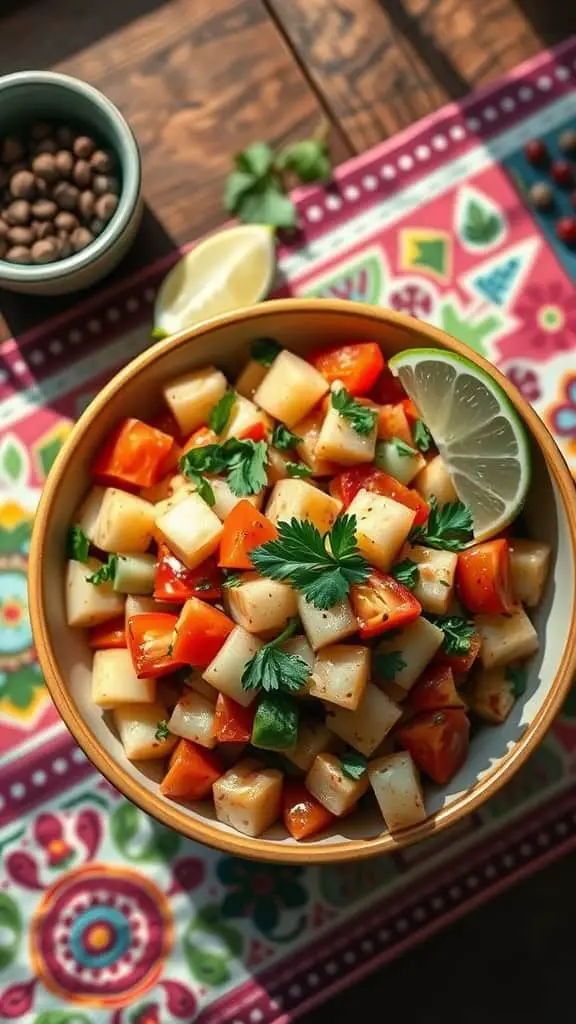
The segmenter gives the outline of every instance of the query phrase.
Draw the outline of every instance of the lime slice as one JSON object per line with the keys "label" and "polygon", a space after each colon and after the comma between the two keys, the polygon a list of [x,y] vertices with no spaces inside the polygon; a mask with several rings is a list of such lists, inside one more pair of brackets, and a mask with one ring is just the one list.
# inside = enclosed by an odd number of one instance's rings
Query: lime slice
{"label": "lime slice", "polygon": [[213,316],[253,304],[266,296],[273,282],[276,261],[274,229],[266,225],[238,225],[215,234],[184,255],[168,274],[161,286],[155,303],[154,320],[154,337],[166,337]]}
{"label": "lime slice", "polygon": [[524,503],[530,482],[530,450],[528,436],[521,419],[501,387],[484,371],[465,358],[452,353],[433,349],[412,349],[400,353],[390,359],[389,365],[415,403],[447,466],[459,497],[470,509],[473,517],[475,537],[479,540],[495,535],[515,518]]}

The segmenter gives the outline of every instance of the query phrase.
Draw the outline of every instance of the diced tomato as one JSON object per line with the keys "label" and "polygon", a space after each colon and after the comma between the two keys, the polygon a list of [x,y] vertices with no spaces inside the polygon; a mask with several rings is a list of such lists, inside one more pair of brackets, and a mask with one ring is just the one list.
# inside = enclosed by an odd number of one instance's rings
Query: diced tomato
{"label": "diced tomato", "polygon": [[249,554],[253,549],[279,537],[275,526],[248,500],[244,499],[235,506],[225,519],[223,532],[220,544],[219,566],[228,569],[253,569],[253,564]]}
{"label": "diced tomato", "polygon": [[127,625],[127,636],[128,646],[138,678],[153,678],[173,672],[183,664],[173,654],[174,631],[178,618],[175,614],[161,612],[151,612],[130,616]]}
{"label": "diced tomato", "polygon": [[406,399],[406,394],[398,378],[394,376],[386,364],[375,384],[370,397],[379,404],[396,404]]}
{"label": "diced tomato", "polygon": [[396,734],[402,745],[411,755],[416,765],[434,781],[441,785],[447,783],[461,767],[466,758],[469,746],[469,736],[470,724],[465,711],[461,709],[446,709],[439,711],[431,711],[420,713],[402,726]]}
{"label": "diced tomato", "polygon": [[93,649],[127,648],[127,644],[125,628],[125,620],[123,616],[108,621],[94,627],[90,631],[89,645]]}
{"label": "diced tomato", "polygon": [[433,665],[439,665],[448,666],[456,676],[468,673],[476,659],[480,651],[481,641],[479,636],[476,632],[470,639],[470,646],[469,650],[466,654],[458,655],[451,655],[446,653],[442,646],[433,659]]}
{"label": "diced tomato", "polygon": [[310,794],[303,783],[298,780],[286,779],[284,784],[282,796],[282,808],[283,820],[286,828],[295,839],[299,840],[312,837],[335,821],[335,817]]}
{"label": "diced tomato", "polygon": [[189,597],[198,597],[205,600],[218,600],[221,596],[222,574],[213,555],[194,569],[189,569],[170,549],[165,543],[159,543],[155,576],[154,597],[158,600],[183,604]]}
{"label": "diced tomato", "polygon": [[420,418],[418,410],[413,401],[409,398],[403,400],[401,404],[403,407],[409,422],[413,423]]}
{"label": "diced tomato", "polygon": [[252,728],[256,710],[256,702],[247,707],[243,707],[228,696],[220,693],[216,701],[214,722],[216,741],[221,742],[237,742],[244,743],[250,741],[252,734]]}
{"label": "diced tomato", "polygon": [[394,578],[375,571],[364,582],[352,585],[350,591],[350,600],[359,625],[359,630],[361,638],[369,638],[409,624],[419,617],[423,608],[411,592]]}
{"label": "diced tomato", "polygon": [[355,467],[342,473],[331,481],[330,488],[330,493],[342,501],[346,508],[360,490],[365,489],[386,496],[415,511],[414,526],[420,525],[426,522],[430,509],[428,505],[417,491],[410,489],[389,475],[371,465]]}
{"label": "diced tomato", "polygon": [[474,614],[495,614],[509,612],[515,604],[513,591],[509,544],[506,538],[497,538],[469,548],[459,553],[456,574],[456,581],[460,597],[466,608]]}
{"label": "diced tomato", "polygon": [[379,347],[376,343],[360,342],[327,348],[313,355],[310,361],[329,383],[336,381],[341,381],[350,394],[354,396],[365,395],[371,390],[385,365],[385,360]]}
{"label": "diced tomato", "polygon": [[460,696],[456,687],[452,671],[449,666],[433,666],[426,669],[410,690],[409,697],[409,706],[415,712],[438,710],[446,708],[465,708],[466,704]]}
{"label": "diced tomato", "polygon": [[189,451],[196,448],[218,443],[218,437],[212,429],[206,426],[199,428],[191,435],[187,439],[182,446],[180,453],[181,457]]}
{"label": "diced tomato", "polygon": [[187,600],[176,623],[173,653],[174,659],[197,668],[206,668],[217,654],[235,625],[224,613],[194,597]]}
{"label": "diced tomato", "polygon": [[213,784],[224,772],[224,768],[219,759],[217,754],[186,739],[180,739],[171,756],[168,770],[160,785],[160,791],[165,796],[178,799],[193,800],[201,800],[209,794]]}
{"label": "diced tomato", "polygon": [[140,488],[150,487],[157,483],[170,468],[169,461],[176,448],[174,438],[137,419],[131,418],[122,421],[112,433],[98,454],[92,469],[92,474],[96,482],[105,485],[128,485]]}
{"label": "diced tomato", "polygon": [[268,431],[266,425],[263,421],[257,421],[239,432],[238,435],[238,439],[247,440],[252,440],[256,442],[268,440]]}
{"label": "diced tomato", "polygon": [[413,446],[412,432],[406,411],[403,402],[396,404],[385,404],[380,407],[378,419],[378,438],[388,440],[392,438],[397,438],[403,441],[408,445]]}

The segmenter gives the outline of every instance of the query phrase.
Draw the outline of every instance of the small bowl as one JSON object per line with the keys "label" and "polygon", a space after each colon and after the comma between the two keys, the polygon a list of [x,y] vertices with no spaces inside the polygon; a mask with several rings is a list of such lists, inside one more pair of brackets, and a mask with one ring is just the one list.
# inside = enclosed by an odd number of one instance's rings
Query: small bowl
{"label": "small bowl", "polygon": [[[191,838],[243,857],[301,864],[354,860],[394,851],[440,833],[477,808],[509,780],[541,740],[563,700],[576,673],[576,501],[574,486],[565,462],[542,421],[506,378],[476,353],[439,330],[399,313],[343,301],[294,299],[272,301],[215,319],[152,347],[116,375],[83,414],[56,460],[41,498],[33,533],[29,568],[31,617],[40,663],[56,706],[75,738],[92,762],[124,795],[165,824]],[[467,762],[447,787],[428,786],[426,800],[430,816],[421,824],[393,835],[383,829],[383,821],[374,808],[360,809],[317,838],[297,844],[277,825],[258,839],[249,838],[216,821],[211,805],[175,803],[159,794],[159,764],[131,764],[125,757],[118,739],[90,698],[91,654],[84,633],[66,625],[64,605],[65,544],[67,528],[90,483],[89,469],[96,452],[115,423],[124,416],[150,415],[158,404],[161,384],[180,374],[204,366],[209,359],[233,377],[247,357],[251,340],[272,335],[284,346],[306,357],[317,346],[342,343],[350,339],[378,341],[386,358],[403,349],[423,346],[446,349],[467,357],[502,385],[533,441],[533,481],[525,512],[531,535],[551,543],[554,554],[546,595],[534,618],[541,642],[540,653],[529,662],[527,689],[503,725],[482,727],[473,738]]]}
{"label": "small bowl", "polygon": [[44,71],[23,71],[0,77],[0,137],[11,133],[20,134],[26,124],[38,120],[54,120],[83,128],[114,153],[118,161],[121,180],[121,191],[117,209],[101,234],[86,248],[60,261],[42,265],[17,265],[0,259],[0,286],[10,291],[42,295],[64,294],[87,288],[111,272],[127,252],[133,242],[141,220],[143,208],[141,193],[141,162],[138,146],[132,131],[124,118],[111,101],[95,88],[80,80],[63,74]]}

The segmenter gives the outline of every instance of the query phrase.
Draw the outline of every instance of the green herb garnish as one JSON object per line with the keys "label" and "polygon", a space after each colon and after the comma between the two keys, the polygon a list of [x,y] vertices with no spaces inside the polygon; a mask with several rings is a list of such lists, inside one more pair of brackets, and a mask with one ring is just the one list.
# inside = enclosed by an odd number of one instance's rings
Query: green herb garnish
{"label": "green herb garnish", "polygon": [[98,570],[86,578],[86,581],[96,586],[113,581],[114,579],[118,558],[117,554],[109,554],[107,562],[101,566]]}
{"label": "green herb garnish", "polygon": [[399,456],[402,457],[415,457],[418,453],[415,448],[409,445],[401,439],[397,437],[392,437],[389,442],[394,445]]}
{"label": "green herb garnish", "polygon": [[211,429],[217,434],[221,434],[227,426],[233,408],[236,402],[237,398],[235,391],[228,389],[212,409],[208,418],[208,423]]}
{"label": "green herb garnish", "polygon": [[262,365],[267,368],[271,367],[273,363],[282,350],[281,346],[273,338],[264,337],[256,339],[252,344],[251,349],[251,357]]}
{"label": "green herb garnish", "polygon": [[396,675],[407,666],[401,652],[396,650],[392,651],[380,651],[376,650],[373,655],[373,668],[378,679],[393,681]]}
{"label": "green herb garnish", "polygon": [[472,638],[475,633],[474,624],[465,618],[458,616],[427,615],[427,619],[444,632],[443,649],[449,655],[465,655],[470,651]]}
{"label": "green herb garnish", "polygon": [[412,432],[414,443],[420,452],[424,453],[428,451],[433,441],[432,435],[423,420],[417,419],[414,423]]}
{"label": "green herb garnish", "polygon": [[280,450],[289,450],[295,448],[303,439],[291,432],[287,427],[282,424],[278,424],[274,429],[272,436],[271,445]]}
{"label": "green herb garnish", "polygon": [[281,650],[282,644],[296,633],[299,626],[299,618],[295,616],[289,620],[283,632],[272,641],[264,645],[260,649],[246,664],[242,677],[242,688],[245,690],[258,688],[269,692],[283,690],[290,692],[300,690],[308,681],[310,674],[309,666],[301,657]]}
{"label": "green herb garnish", "polygon": [[513,696],[517,698],[524,694],[527,686],[527,671],[525,665],[517,666],[507,665],[505,672],[505,679],[510,682]]}
{"label": "green herb garnish", "polygon": [[223,587],[227,589],[233,589],[239,587],[242,583],[242,578],[240,574],[235,572],[224,570],[224,578],[222,584]]}
{"label": "green herb garnish", "polygon": [[340,756],[343,774],[349,778],[354,780],[358,780],[366,773],[367,767],[367,758],[360,752],[350,749],[343,752]]}
{"label": "green herb garnish", "polygon": [[226,473],[227,481],[233,493],[240,497],[256,493],[266,485],[267,479],[265,468],[268,460],[268,445],[264,442],[231,438],[222,444],[214,444],[202,446],[185,453],[180,460],[179,467],[181,472],[196,483],[199,477],[206,473],[215,474]]}
{"label": "green herb garnish", "polygon": [[67,553],[68,557],[85,564],[88,560],[90,544],[89,539],[80,526],[74,525],[69,528],[67,538]]}
{"label": "green herb garnish", "polygon": [[155,739],[160,742],[164,741],[170,736],[170,731],[166,720],[162,720],[157,723],[155,734]]}
{"label": "green herb garnish", "polygon": [[414,561],[410,559],[405,559],[390,568],[390,575],[394,577],[397,581],[409,589],[412,590],[418,585],[420,573],[418,564]]}
{"label": "green herb garnish", "polygon": [[377,418],[377,411],[356,401],[344,387],[331,393],[331,405],[340,415],[349,421],[353,429],[360,435],[369,435],[374,428]]}
{"label": "green herb garnish", "polygon": [[409,543],[419,543],[442,550],[457,551],[463,550],[473,538],[473,519],[469,508],[463,503],[459,501],[448,503],[440,507],[435,497],[430,499],[430,513],[426,523],[413,529],[409,536]]}
{"label": "green herb garnish", "polygon": [[286,471],[290,477],[299,478],[307,478],[312,475],[312,471],[308,466],[301,462],[288,462],[285,466]]}
{"label": "green herb garnish", "polygon": [[265,576],[290,583],[304,594],[306,600],[319,609],[328,609],[344,599],[349,592],[351,584],[363,582],[370,574],[370,567],[356,547],[356,517],[344,515],[337,519],[331,531],[323,536],[312,523],[294,518],[287,522],[283,521],[277,524],[279,538],[252,550],[251,557],[255,569]]}

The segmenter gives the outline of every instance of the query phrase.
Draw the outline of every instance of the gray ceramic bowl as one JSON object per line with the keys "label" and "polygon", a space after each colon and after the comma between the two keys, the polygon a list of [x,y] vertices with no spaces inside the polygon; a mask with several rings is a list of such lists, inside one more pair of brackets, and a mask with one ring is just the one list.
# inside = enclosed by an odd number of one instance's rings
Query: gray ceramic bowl
{"label": "gray ceramic bowl", "polygon": [[85,249],[56,263],[33,266],[12,264],[0,259],[0,287],[13,291],[43,295],[63,294],[86,288],[111,272],[126,253],[134,240],[142,215],[141,180],[141,164],[139,150],[133,133],[118,109],[98,90],[82,81],[59,73],[40,71],[24,71],[0,77],[0,137],[12,132],[19,133],[28,122],[53,119],[81,127],[89,134],[93,132],[104,145],[115,153],[120,168],[121,192],[117,210],[101,234]]}

